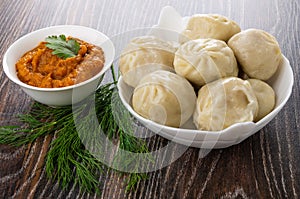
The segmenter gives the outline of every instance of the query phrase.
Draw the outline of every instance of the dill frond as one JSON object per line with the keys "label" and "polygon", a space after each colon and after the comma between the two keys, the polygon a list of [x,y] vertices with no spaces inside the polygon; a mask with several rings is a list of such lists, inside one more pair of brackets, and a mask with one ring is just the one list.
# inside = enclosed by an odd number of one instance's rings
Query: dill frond
{"label": "dill frond", "polygon": [[[71,106],[52,108],[42,104],[35,102],[32,108],[28,114],[19,115],[19,120],[24,124],[21,126],[4,126],[0,127],[0,144],[7,144],[15,146],[22,146],[34,142],[37,138],[52,134],[57,137],[51,144],[45,160],[46,172],[49,178],[60,183],[64,189],[73,184],[79,185],[81,191],[101,193],[101,182],[98,181],[100,175],[111,170],[108,166],[99,161],[83,143],[83,141],[90,141],[97,150],[101,149],[103,143],[95,139],[98,135],[100,131],[104,132],[108,139],[112,140],[117,140],[118,147],[123,150],[135,153],[147,153],[148,149],[144,140],[133,136],[134,128],[132,127],[133,119],[129,112],[125,108],[116,94],[117,93],[115,72],[112,65],[111,70],[113,76],[114,82],[100,86],[93,95],[77,105],[76,109]],[[139,181],[147,178],[146,174],[133,172],[129,173],[116,170],[113,171],[127,176],[127,183],[126,190],[132,190]],[[115,160],[116,164],[131,165],[136,163],[136,159],[126,159],[126,156],[117,153]],[[116,116],[113,114],[112,105],[119,106],[121,111],[118,115],[123,122],[118,122]],[[97,121],[90,119],[95,110]],[[79,136],[77,131],[86,132],[83,136]],[[74,118],[81,123],[75,124]],[[93,102],[96,105],[92,106]],[[148,159],[143,160],[148,162]]]}

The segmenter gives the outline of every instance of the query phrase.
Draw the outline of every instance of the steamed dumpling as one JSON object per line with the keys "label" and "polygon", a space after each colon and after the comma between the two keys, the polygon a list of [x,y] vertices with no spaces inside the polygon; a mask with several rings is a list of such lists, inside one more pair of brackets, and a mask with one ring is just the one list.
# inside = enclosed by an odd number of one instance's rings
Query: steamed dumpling
{"label": "steamed dumpling", "polygon": [[131,40],[127,47],[123,51],[120,58],[119,63],[119,68],[125,82],[132,87],[136,87],[136,86],[142,77],[156,70],[163,70],[174,71],[173,64],[174,54],[177,49],[170,44],[156,37],[152,36],[141,36],[143,37],[138,37]]}
{"label": "steamed dumpling", "polygon": [[181,42],[182,43],[188,40],[193,40],[203,38],[211,38],[226,41],[235,34],[241,31],[241,30],[238,24],[232,20],[231,20],[224,16],[216,14],[199,14],[192,16],[189,20],[185,29],[182,33]]}
{"label": "steamed dumpling", "polygon": [[229,78],[220,79],[205,85],[199,90],[196,104],[196,108],[194,113],[193,118],[194,123],[199,130],[203,130],[216,131],[224,129],[236,123],[242,122],[253,121],[256,117],[258,110],[258,103],[254,92],[249,82],[236,77],[227,77]]}
{"label": "steamed dumpling", "polygon": [[161,71],[156,71],[149,74],[142,79],[134,90],[132,101],[132,105],[134,110],[143,117],[164,125],[175,127],[179,127],[185,123],[192,115],[195,107],[196,95],[192,86],[187,80],[180,76],[174,73],[167,71],[159,70]]}
{"label": "steamed dumpling", "polygon": [[250,83],[256,96],[258,102],[259,108],[257,116],[254,121],[258,121],[272,111],[275,105],[275,93],[272,87],[270,86],[266,83],[260,80],[256,79],[248,79],[247,81]]}
{"label": "steamed dumpling", "polygon": [[236,57],[243,70],[249,77],[262,80],[266,80],[273,76],[277,69],[282,59],[281,51],[278,43],[274,37],[268,33],[262,30],[254,29],[248,29],[237,34],[232,37],[228,42],[229,47],[233,50]]}
{"label": "steamed dumpling", "polygon": [[224,41],[213,39],[199,39],[197,40],[192,40],[185,43],[179,47],[175,54],[174,62],[174,66],[176,73],[184,77],[194,84],[194,85],[199,87],[205,84],[224,77],[233,76],[238,76],[238,68],[236,59],[233,52],[227,45]]}

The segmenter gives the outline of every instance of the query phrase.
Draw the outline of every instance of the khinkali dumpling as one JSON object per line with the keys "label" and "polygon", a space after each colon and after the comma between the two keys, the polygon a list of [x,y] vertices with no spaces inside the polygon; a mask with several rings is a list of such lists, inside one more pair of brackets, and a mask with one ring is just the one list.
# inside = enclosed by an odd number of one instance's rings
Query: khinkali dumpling
{"label": "khinkali dumpling", "polygon": [[250,83],[256,96],[258,102],[259,108],[257,116],[254,121],[258,121],[272,111],[275,105],[275,93],[272,87],[267,84],[267,83],[257,79],[248,79],[247,81]]}
{"label": "khinkali dumpling", "polygon": [[142,77],[156,70],[163,70],[174,71],[173,66],[174,54],[176,50],[171,44],[156,37],[152,36],[142,36],[133,39],[125,48],[122,53],[119,62],[119,68],[125,82],[130,86],[135,87],[138,83]]}
{"label": "khinkali dumpling", "polygon": [[132,105],[134,110],[143,117],[151,120],[161,124],[173,127],[179,127],[185,123],[192,115],[194,111],[196,100],[196,95],[194,90],[191,84],[187,80],[180,76],[174,73],[167,71],[160,70],[151,73],[146,76],[140,81],[138,85],[134,90],[132,101]]}
{"label": "khinkali dumpling", "polygon": [[193,40],[203,38],[211,38],[226,41],[235,34],[241,31],[241,30],[238,24],[232,20],[231,20],[224,16],[216,14],[198,14],[191,16],[191,17],[188,21],[187,25],[182,33],[182,37],[180,37],[181,43],[185,42],[188,40]]}
{"label": "khinkali dumpling", "polygon": [[226,128],[236,123],[242,122],[253,121],[256,117],[258,110],[258,103],[254,92],[249,82],[236,77],[229,77],[227,78],[219,79],[204,86],[199,90],[196,104],[196,108],[194,113],[193,118],[194,123],[199,130],[218,131]]}
{"label": "khinkali dumpling", "polygon": [[199,39],[197,40],[191,40],[185,43],[179,47],[175,54],[174,62],[174,66],[176,73],[184,77],[194,84],[194,85],[199,87],[205,84],[224,77],[233,76],[238,76],[238,68],[236,59],[233,52],[227,45],[224,41],[213,39]]}
{"label": "khinkali dumpling", "polygon": [[232,37],[228,42],[229,47],[233,50],[236,57],[243,70],[249,77],[262,80],[266,80],[270,78],[276,71],[282,59],[282,54],[278,43],[274,37],[268,33],[262,30],[254,29],[248,29],[237,34]]}

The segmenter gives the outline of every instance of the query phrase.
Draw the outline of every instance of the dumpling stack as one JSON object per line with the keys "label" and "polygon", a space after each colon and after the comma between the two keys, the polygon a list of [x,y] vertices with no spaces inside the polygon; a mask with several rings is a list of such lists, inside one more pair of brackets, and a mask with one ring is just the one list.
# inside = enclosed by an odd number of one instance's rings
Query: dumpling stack
{"label": "dumpling stack", "polygon": [[219,131],[237,123],[252,121],[257,122],[272,111],[276,102],[274,89],[267,82],[277,71],[282,59],[281,51],[278,43],[274,37],[265,31],[257,29],[242,30],[237,23],[223,16],[214,14],[199,14],[190,17],[188,22],[179,39],[177,48],[166,42],[152,36],[146,36],[133,39],[124,50],[119,63],[120,70],[126,83],[135,88],[132,99],[132,106],[137,113],[146,118],[167,126],[181,127],[188,119],[192,119],[198,130]]}
{"label": "dumpling stack", "polygon": [[132,100],[132,104],[135,111],[145,118],[167,126],[178,127],[182,126],[193,114],[196,101],[196,95],[192,86],[186,79],[176,74],[174,70],[173,64],[176,48],[171,45],[171,44],[153,36],[141,36],[133,39],[122,52],[119,63],[119,67],[125,83],[135,88]]}

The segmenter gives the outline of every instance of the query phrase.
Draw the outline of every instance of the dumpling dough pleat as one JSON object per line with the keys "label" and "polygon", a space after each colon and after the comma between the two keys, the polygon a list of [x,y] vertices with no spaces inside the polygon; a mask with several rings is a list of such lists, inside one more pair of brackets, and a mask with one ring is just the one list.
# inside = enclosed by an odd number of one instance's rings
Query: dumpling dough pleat
{"label": "dumpling dough pleat", "polygon": [[233,52],[227,45],[224,41],[213,39],[199,39],[189,41],[179,47],[175,54],[174,62],[174,66],[176,73],[184,77],[196,86],[200,87],[205,84],[216,80],[225,77],[234,76],[238,76],[238,68],[237,64],[236,59]]}
{"label": "dumpling dough pleat", "polygon": [[192,86],[187,80],[180,76],[172,72],[159,70],[149,74],[142,79],[134,90],[132,101],[133,109],[139,114],[143,117],[164,125],[175,127],[179,127],[183,125],[192,115],[194,111],[196,100],[196,95]]}
{"label": "dumpling dough pleat", "polygon": [[156,70],[165,70],[174,71],[173,66],[174,54],[176,50],[171,44],[156,37],[152,36],[141,36],[133,39],[125,48],[121,54],[119,62],[119,68],[125,82],[132,87],[136,87],[136,86],[142,77]]}
{"label": "dumpling dough pleat", "polygon": [[194,123],[199,130],[218,131],[226,128],[236,123],[242,122],[253,121],[257,114],[258,110],[258,103],[255,95],[249,82],[248,82],[236,77],[230,77],[215,81],[205,85],[199,90],[196,104],[196,108],[194,113],[193,118]]}
{"label": "dumpling dough pleat", "polygon": [[282,59],[281,50],[278,43],[274,37],[268,33],[262,30],[256,29],[249,29],[241,32],[233,36],[228,42],[229,47],[233,50],[236,57],[243,70],[249,77],[262,80],[267,80],[274,75]]}
{"label": "dumpling dough pleat", "polygon": [[272,87],[267,84],[267,83],[260,80],[254,79],[250,79],[246,80],[251,84],[251,86],[253,89],[255,94],[258,101],[259,109],[257,116],[254,121],[258,121],[272,111],[275,105],[275,93]]}
{"label": "dumpling dough pleat", "polygon": [[224,16],[216,14],[198,14],[191,16],[191,17],[188,21],[187,25],[180,38],[180,43],[183,43],[189,40],[193,40],[203,38],[211,38],[220,40],[227,41],[235,34],[241,31],[240,27],[239,26],[235,21],[231,20]]}

